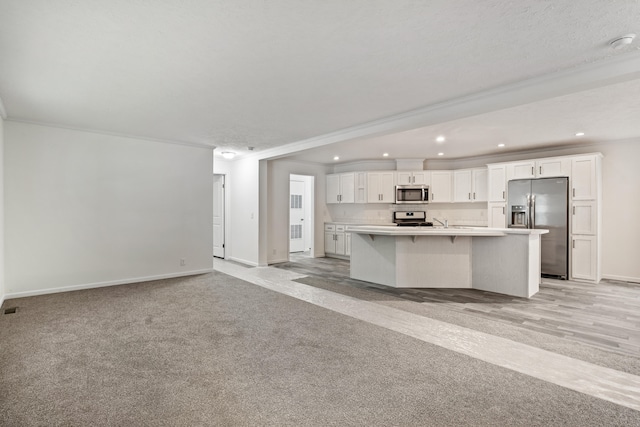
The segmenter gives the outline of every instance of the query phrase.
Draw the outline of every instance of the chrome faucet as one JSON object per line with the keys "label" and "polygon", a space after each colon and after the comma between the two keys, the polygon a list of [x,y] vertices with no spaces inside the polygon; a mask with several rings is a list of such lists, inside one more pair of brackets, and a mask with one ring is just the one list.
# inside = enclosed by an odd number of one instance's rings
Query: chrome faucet
{"label": "chrome faucet", "polygon": [[444,228],[448,228],[448,220],[446,219],[444,219],[444,222],[436,218],[433,218],[434,221],[436,221],[441,224]]}

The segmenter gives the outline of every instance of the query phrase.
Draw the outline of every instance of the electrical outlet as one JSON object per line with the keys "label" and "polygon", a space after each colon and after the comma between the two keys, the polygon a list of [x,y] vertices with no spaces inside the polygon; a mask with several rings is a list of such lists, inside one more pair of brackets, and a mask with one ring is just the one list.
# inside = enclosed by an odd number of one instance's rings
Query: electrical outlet
{"label": "electrical outlet", "polygon": [[182,258],[180,260],[180,266],[185,266],[186,264],[186,259]]}

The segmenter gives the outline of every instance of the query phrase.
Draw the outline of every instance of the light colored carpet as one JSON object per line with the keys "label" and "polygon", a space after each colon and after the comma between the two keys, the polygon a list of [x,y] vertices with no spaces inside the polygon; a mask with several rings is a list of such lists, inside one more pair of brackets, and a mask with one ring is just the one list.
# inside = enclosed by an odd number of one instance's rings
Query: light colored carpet
{"label": "light colored carpet", "polygon": [[639,412],[572,391],[407,337],[238,280],[218,272],[201,276],[25,298],[5,302],[4,307],[18,305],[18,313],[0,316],[0,425],[153,425],[157,426],[228,425],[341,425],[488,425],[571,425],[575,426],[640,425]]}

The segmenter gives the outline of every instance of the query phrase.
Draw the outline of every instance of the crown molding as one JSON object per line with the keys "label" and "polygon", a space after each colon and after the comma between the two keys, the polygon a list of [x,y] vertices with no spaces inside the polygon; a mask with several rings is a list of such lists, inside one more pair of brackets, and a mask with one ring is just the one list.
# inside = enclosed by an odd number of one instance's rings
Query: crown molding
{"label": "crown molding", "polygon": [[404,113],[373,121],[334,132],[302,140],[252,154],[243,158],[271,159],[286,156],[296,152],[344,141],[371,137],[423,127],[547,99],[640,78],[640,52],[634,52],[609,58],[605,60],[555,72],[434,104]]}
{"label": "crown molding", "polygon": [[216,145],[202,143],[173,140],[167,140],[136,135],[99,130],[53,124],[44,122],[32,121],[12,118],[8,118],[7,121],[45,127],[60,129],[77,131],[95,134],[111,136],[123,138],[141,140],[145,141],[170,144],[187,146],[199,148],[215,149]]}

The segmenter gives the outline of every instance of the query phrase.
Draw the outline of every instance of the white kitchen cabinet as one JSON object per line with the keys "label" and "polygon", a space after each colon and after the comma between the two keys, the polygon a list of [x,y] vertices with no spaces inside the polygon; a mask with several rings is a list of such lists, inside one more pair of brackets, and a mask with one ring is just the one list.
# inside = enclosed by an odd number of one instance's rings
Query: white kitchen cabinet
{"label": "white kitchen cabinet", "polygon": [[596,185],[598,176],[597,169],[599,158],[600,157],[593,155],[574,157],[571,161],[571,167],[572,171],[571,176],[571,194],[572,200],[595,200],[597,197],[597,189]]}
{"label": "white kitchen cabinet", "polygon": [[395,203],[395,185],[396,173],[394,172],[389,171],[385,172],[367,172],[367,191],[368,195],[367,200],[368,203]]}
{"label": "white kitchen cabinet", "polygon": [[[345,225],[341,224],[331,224],[325,223],[325,240],[324,244],[325,248],[325,255],[329,256],[334,255],[339,255],[344,256],[350,254],[350,237],[350,233],[345,233]],[[346,238],[348,234],[349,238]]]}
{"label": "white kitchen cabinet", "polygon": [[325,255],[331,254],[335,253],[335,232],[333,231],[327,232],[329,231],[325,231],[324,236],[324,249]]}
{"label": "white kitchen cabinet", "polygon": [[355,172],[355,203],[367,203],[367,196],[368,198],[367,189],[367,172]]}
{"label": "white kitchen cabinet", "polygon": [[571,159],[568,157],[559,157],[557,158],[548,158],[509,163],[507,165],[507,180],[552,177],[564,176],[567,177],[571,176]]}
{"label": "white kitchen cabinet", "polygon": [[600,250],[601,228],[601,154],[590,154],[571,157],[571,176],[570,180],[571,186],[570,198],[571,220],[571,279],[585,280],[597,283],[601,280],[601,261]]}
{"label": "white kitchen cabinet", "polygon": [[346,233],[345,231],[345,254],[346,256],[350,256],[351,254],[351,233]]}
{"label": "white kitchen cabinet", "polygon": [[488,165],[488,202],[506,202],[507,181],[506,176],[506,165],[502,164],[498,165]]}
{"label": "white kitchen cabinet", "polygon": [[455,202],[482,202],[487,201],[487,168],[479,168],[477,169],[466,169],[453,171],[453,179],[454,183],[453,200]]}
{"label": "white kitchen cabinet", "polygon": [[597,212],[596,208],[597,206],[595,201],[574,201],[571,210],[571,218],[572,232],[573,234],[588,235],[595,235],[597,230]]}
{"label": "white kitchen cabinet", "polygon": [[493,228],[506,228],[506,203],[502,202],[488,202],[488,227]]}
{"label": "white kitchen cabinet", "polygon": [[429,171],[398,171],[396,174],[396,181],[397,185],[429,185],[430,181]]}
{"label": "white kitchen cabinet", "polygon": [[472,185],[473,201],[478,202],[486,202],[488,199],[488,168],[478,168],[472,170]]}
{"label": "white kitchen cabinet", "polygon": [[597,244],[596,236],[580,235],[575,235],[572,237],[571,258],[572,265],[571,268],[571,277],[575,279],[593,281],[598,281]]}
{"label": "white kitchen cabinet", "polygon": [[327,175],[326,180],[326,202],[330,204],[343,203],[354,203],[355,199],[355,173],[343,173],[341,174],[335,174]]}
{"label": "white kitchen cabinet", "polygon": [[560,157],[556,158],[552,158],[536,160],[535,173],[537,178],[552,177],[567,177],[571,176],[571,159],[567,157]]}
{"label": "white kitchen cabinet", "polygon": [[469,169],[466,170],[457,170],[453,172],[454,188],[453,194],[454,196],[454,202],[472,202],[472,171]]}
{"label": "white kitchen cabinet", "polygon": [[522,179],[535,178],[535,159],[530,161],[526,161],[509,163],[506,166],[507,177],[507,181],[515,179]]}
{"label": "white kitchen cabinet", "polygon": [[432,202],[445,203],[449,203],[453,201],[452,181],[453,183],[452,175],[452,171],[444,171],[441,170],[437,171],[431,171],[430,200]]}

